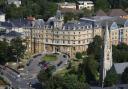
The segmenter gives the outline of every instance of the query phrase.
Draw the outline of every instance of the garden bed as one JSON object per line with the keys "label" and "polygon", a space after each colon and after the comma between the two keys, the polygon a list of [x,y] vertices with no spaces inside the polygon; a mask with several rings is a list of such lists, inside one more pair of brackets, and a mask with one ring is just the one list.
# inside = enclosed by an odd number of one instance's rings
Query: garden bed
{"label": "garden bed", "polygon": [[46,55],[42,58],[44,61],[48,61],[48,62],[52,61],[56,61],[57,60],[57,56],[52,54],[48,54]]}

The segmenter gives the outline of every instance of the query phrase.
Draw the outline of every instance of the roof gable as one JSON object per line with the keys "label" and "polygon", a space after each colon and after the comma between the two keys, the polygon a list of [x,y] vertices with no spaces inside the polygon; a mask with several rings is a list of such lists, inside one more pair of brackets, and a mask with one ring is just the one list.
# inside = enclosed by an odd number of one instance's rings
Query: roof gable
{"label": "roof gable", "polygon": [[104,11],[100,9],[101,10],[99,10],[96,12],[96,16],[107,16],[107,15]]}
{"label": "roof gable", "polygon": [[114,63],[114,67],[116,71],[117,74],[122,74],[124,71],[127,66],[128,68],[128,62],[124,62],[126,63]]}
{"label": "roof gable", "polygon": [[108,12],[109,16],[123,16],[127,15],[127,13],[121,9],[112,9]]}

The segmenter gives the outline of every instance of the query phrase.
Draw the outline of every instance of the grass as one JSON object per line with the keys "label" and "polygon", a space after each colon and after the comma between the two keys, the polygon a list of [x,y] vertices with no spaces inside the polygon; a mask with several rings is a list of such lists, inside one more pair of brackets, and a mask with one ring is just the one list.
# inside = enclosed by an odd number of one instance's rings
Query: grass
{"label": "grass", "polygon": [[52,54],[48,55],[45,55],[42,59],[45,61],[49,61],[47,62],[52,61],[56,61],[57,60],[57,56]]}

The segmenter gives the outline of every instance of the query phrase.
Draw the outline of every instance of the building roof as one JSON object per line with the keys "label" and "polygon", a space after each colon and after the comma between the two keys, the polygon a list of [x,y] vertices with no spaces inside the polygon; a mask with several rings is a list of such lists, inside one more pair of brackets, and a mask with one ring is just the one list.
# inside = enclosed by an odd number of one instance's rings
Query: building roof
{"label": "building roof", "polygon": [[127,66],[128,68],[128,62],[124,62],[126,63],[114,63],[114,67],[116,71],[117,74],[122,74],[124,71]]}
{"label": "building roof", "polygon": [[96,16],[107,16],[107,15],[104,11],[100,9],[101,10],[99,10],[96,12]]}
{"label": "building roof", "polygon": [[5,22],[0,22],[0,26],[3,27],[8,28],[6,29],[10,29],[14,26],[11,25],[13,24],[7,21]]}
{"label": "building roof", "polygon": [[35,27],[39,28],[44,27],[45,23],[43,19],[38,19],[34,21],[33,22],[33,27]]}
{"label": "building roof", "polygon": [[107,16],[95,16],[90,18],[83,17],[85,18],[80,18],[80,20],[93,22],[97,22],[101,23],[105,22],[106,24],[106,21],[110,22],[108,21],[112,21],[116,18],[113,17]]}
{"label": "building roof", "polygon": [[4,35],[7,37],[20,37],[22,34],[18,32],[14,31],[12,31]]}
{"label": "building roof", "polygon": [[124,24],[125,27],[128,27],[128,20],[126,20]]}
{"label": "building roof", "polygon": [[128,15],[126,12],[121,9],[111,9],[108,13],[109,16],[123,16]]}
{"label": "building roof", "polygon": [[81,11],[75,9],[69,8],[60,8],[61,12],[64,13],[77,13]]}
{"label": "building roof", "polygon": [[1,10],[0,13],[0,15],[3,15],[4,14]]}
{"label": "building roof", "polygon": [[113,22],[111,26],[110,25],[110,30],[118,29],[118,26],[116,22]]}
{"label": "building roof", "polygon": [[[83,30],[78,28],[82,27],[83,29],[86,28],[87,29],[92,27],[92,24],[78,21],[79,22],[73,21],[75,22],[69,22],[65,24],[64,23],[64,27],[65,29],[63,30],[78,30],[78,29],[81,30]],[[76,29],[75,29],[75,28],[76,28]]]}

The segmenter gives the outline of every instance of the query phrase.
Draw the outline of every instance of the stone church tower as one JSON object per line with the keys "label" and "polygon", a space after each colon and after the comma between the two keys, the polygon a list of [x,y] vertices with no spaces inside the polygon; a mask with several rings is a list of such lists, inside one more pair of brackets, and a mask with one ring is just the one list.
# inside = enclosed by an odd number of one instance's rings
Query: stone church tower
{"label": "stone church tower", "polygon": [[108,28],[108,26],[106,26],[106,29],[104,37],[103,51],[103,53],[101,63],[101,79],[102,83],[101,83],[103,88],[104,85],[104,80],[106,76],[106,72],[111,69],[112,65],[112,47],[110,34]]}

